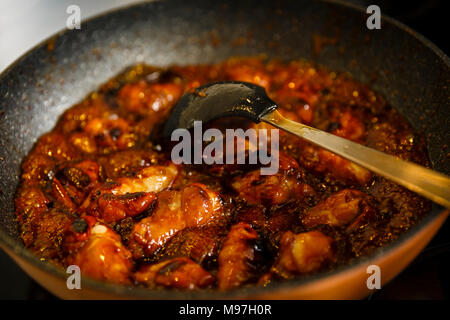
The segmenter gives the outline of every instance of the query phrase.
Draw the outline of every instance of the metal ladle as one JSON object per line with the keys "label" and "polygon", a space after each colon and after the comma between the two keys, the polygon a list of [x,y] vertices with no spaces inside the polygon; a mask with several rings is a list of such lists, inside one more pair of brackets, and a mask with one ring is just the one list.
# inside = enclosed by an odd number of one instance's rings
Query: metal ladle
{"label": "metal ladle", "polygon": [[370,148],[332,134],[284,118],[277,110],[277,105],[267,95],[263,87],[250,83],[233,81],[225,81],[206,84],[183,96],[174,107],[164,128],[163,134],[169,138],[174,129],[181,128],[189,129],[194,126],[194,121],[206,122],[216,119],[229,116],[238,116],[245,117],[257,123],[263,121],[306,140],[391,180],[445,207],[450,208],[450,177],[440,173]]}

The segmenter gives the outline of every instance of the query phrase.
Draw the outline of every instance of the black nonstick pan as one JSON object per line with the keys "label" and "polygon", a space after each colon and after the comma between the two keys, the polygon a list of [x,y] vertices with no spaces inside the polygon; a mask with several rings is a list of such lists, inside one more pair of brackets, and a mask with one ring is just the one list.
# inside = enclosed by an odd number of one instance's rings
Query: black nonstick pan
{"label": "black nonstick pan", "polygon": [[328,272],[283,283],[270,288],[254,287],[225,292],[195,292],[159,291],[125,287],[83,279],[81,290],[68,290],[66,284],[67,274],[62,270],[41,261],[22,245],[14,216],[14,195],[18,182],[21,162],[39,136],[50,130],[64,110],[79,101],[101,84],[128,66],[140,62],[156,65],[189,64],[220,62],[231,56],[252,56],[260,54],[285,60],[305,58],[338,72],[348,72],[357,80],[367,83],[386,98],[416,129],[427,137],[429,155],[434,169],[450,175],[450,166],[447,145],[450,141],[450,59],[430,42],[407,27],[387,17],[382,18],[381,29],[369,30],[366,25],[368,15],[365,10],[337,2],[285,1],[187,1],[176,0],[145,3],[107,13],[81,23],[81,29],[62,31],[29,51],[0,75],[0,246],[29,274],[49,290],[63,298],[346,298],[361,298],[369,293],[366,283],[368,265],[376,264],[381,267],[383,284],[393,278],[419,253],[437,231],[449,212],[436,205],[424,220],[391,245],[350,265]]}

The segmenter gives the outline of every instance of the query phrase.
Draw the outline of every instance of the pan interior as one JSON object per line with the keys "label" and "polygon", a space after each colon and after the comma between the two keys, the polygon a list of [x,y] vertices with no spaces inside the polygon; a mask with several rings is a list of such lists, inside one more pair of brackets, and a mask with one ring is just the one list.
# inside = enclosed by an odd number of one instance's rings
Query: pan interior
{"label": "pan interior", "polygon": [[[142,4],[107,14],[83,23],[80,30],[67,31],[52,38],[32,50],[4,72],[0,77],[0,235],[4,239],[12,237],[16,248],[22,246],[14,219],[14,194],[17,186],[21,162],[39,136],[51,129],[62,112],[126,67],[139,62],[157,65],[213,63],[222,61],[231,56],[254,55],[264,54],[268,57],[286,60],[303,58],[314,61],[334,71],[348,72],[358,80],[370,84],[372,88],[381,93],[416,129],[427,136],[430,157],[434,168],[446,174],[450,173],[448,152],[445,148],[450,139],[448,128],[449,115],[450,77],[449,59],[431,44],[388,19],[383,21],[381,30],[368,30],[366,26],[367,13],[332,2],[285,1],[280,4],[272,1],[197,1],[192,5],[180,0]],[[440,211],[436,205],[432,214]]]}

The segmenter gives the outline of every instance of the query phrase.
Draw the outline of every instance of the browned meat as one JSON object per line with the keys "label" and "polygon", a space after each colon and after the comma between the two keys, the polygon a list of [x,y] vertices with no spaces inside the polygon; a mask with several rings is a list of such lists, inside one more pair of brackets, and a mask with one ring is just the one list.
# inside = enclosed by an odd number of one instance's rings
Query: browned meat
{"label": "browned meat", "polygon": [[310,145],[306,145],[303,149],[299,160],[302,165],[315,172],[328,175],[332,178],[344,183],[360,185],[366,185],[370,180],[372,176],[371,172],[354,163],[332,153],[321,148]]}
{"label": "browned meat", "polygon": [[243,61],[239,59],[231,59],[224,65],[225,76],[228,80],[232,80],[248,82],[256,84],[261,86],[268,90],[270,89],[271,81],[272,81],[270,77],[264,69],[264,65],[259,60],[249,59],[246,60],[246,63],[242,63]]}
{"label": "browned meat", "polygon": [[275,273],[283,277],[291,277],[292,275],[310,273],[319,269],[333,261],[334,257],[332,246],[332,239],[317,231],[313,231],[305,233],[295,234],[289,231],[284,233],[280,242],[280,249],[279,254],[275,263],[271,270],[272,273]]}
{"label": "browned meat", "polygon": [[68,263],[79,266],[82,274],[94,278],[101,280],[107,280],[113,282],[125,284],[131,284],[130,277],[133,266],[132,256],[128,249],[122,244],[120,236],[108,227],[102,224],[96,224],[89,228],[87,240],[81,246],[77,252],[68,258]]}
{"label": "browned meat", "polygon": [[184,256],[190,258],[195,262],[202,265],[207,265],[217,258],[220,246],[223,239],[226,235],[226,232],[222,226],[202,226],[200,227],[192,227],[184,229],[175,234],[175,236],[168,241],[164,248],[163,252],[159,256],[163,258],[168,257],[179,257]]}
{"label": "browned meat", "polygon": [[220,218],[223,214],[223,208],[222,201],[219,195],[200,184],[193,184],[178,191],[164,191],[159,193],[157,207],[154,213],[150,217],[145,218],[135,225],[132,234],[133,236],[130,241],[130,246],[135,257],[149,256],[159,249],[171,238],[179,231],[189,227],[205,225],[211,223]]}
{"label": "browned meat", "polygon": [[149,84],[142,80],[132,84],[127,84],[119,91],[118,98],[119,104],[121,104],[129,111],[144,115],[153,115],[157,114],[160,116],[168,113],[170,109],[180,97],[183,91],[182,86],[173,83],[157,84]]}
{"label": "browned meat", "polygon": [[96,200],[90,202],[88,207],[84,209],[87,214],[97,217],[106,223],[110,223],[117,222],[128,217],[134,217],[149,209],[152,204],[156,199],[156,195],[152,192],[139,192],[135,193],[128,193],[116,196],[110,193],[102,194],[96,198]]}
{"label": "browned meat", "polygon": [[245,283],[254,276],[254,271],[251,264],[256,258],[254,243],[259,237],[255,230],[248,224],[243,222],[240,222],[232,227],[224,242],[219,255],[218,284],[218,288],[223,290],[237,287]]}
{"label": "browned meat", "polygon": [[332,226],[342,226],[348,224],[356,219],[356,221],[351,225],[355,227],[358,223],[358,217],[362,215],[367,218],[371,215],[373,216],[374,211],[370,206],[368,202],[368,195],[357,190],[349,189],[344,189],[335,194],[332,195],[314,207],[306,211],[302,219],[303,224],[309,227],[314,227],[320,224],[326,224]]}
{"label": "browned meat", "polygon": [[156,152],[152,150],[136,149],[127,149],[97,159],[104,169],[106,176],[111,179],[116,179],[120,177],[128,176],[132,175],[143,168],[151,165],[155,165],[159,164],[161,156]]}
{"label": "browned meat", "polygon": [[144,265],[134,274],[134,278],[137,282],[142,283],[149,287],[154,287],[159,286],[171,288],[187,289],[191,290],[199,288],[204,288],[212,285],[215,281],[214,277],[209,272],[205,271],[202,267],[186,257],[181,257],[150,265]]}
{"label": "browned meat", "polygon": [[258,204],[269,205],[278,205],[293,199],[302,199],[314,196],[314,190],[309,186],[302,182],[302,174],[296,161],[287,155],[280,154],[279,166],[279,172],[273,175],[261,175],[259,169],[248,173],[242,177],[237,178],[232,182],[232,187],[244,201],[251,205]]}

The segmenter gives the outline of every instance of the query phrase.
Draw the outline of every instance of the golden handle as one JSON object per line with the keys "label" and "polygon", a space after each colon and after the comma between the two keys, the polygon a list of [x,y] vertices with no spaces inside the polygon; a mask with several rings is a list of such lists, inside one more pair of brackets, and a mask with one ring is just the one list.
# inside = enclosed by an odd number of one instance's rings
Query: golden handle
{"label": "golden handle", "polygon": [[261,120],[304,139],[336,154],[391,180],[445,207],[450,208],[450,178],[443,174],[406,161],[337,136],[302,124],[284,118],[279,112],[275,110],[261,118]]}

